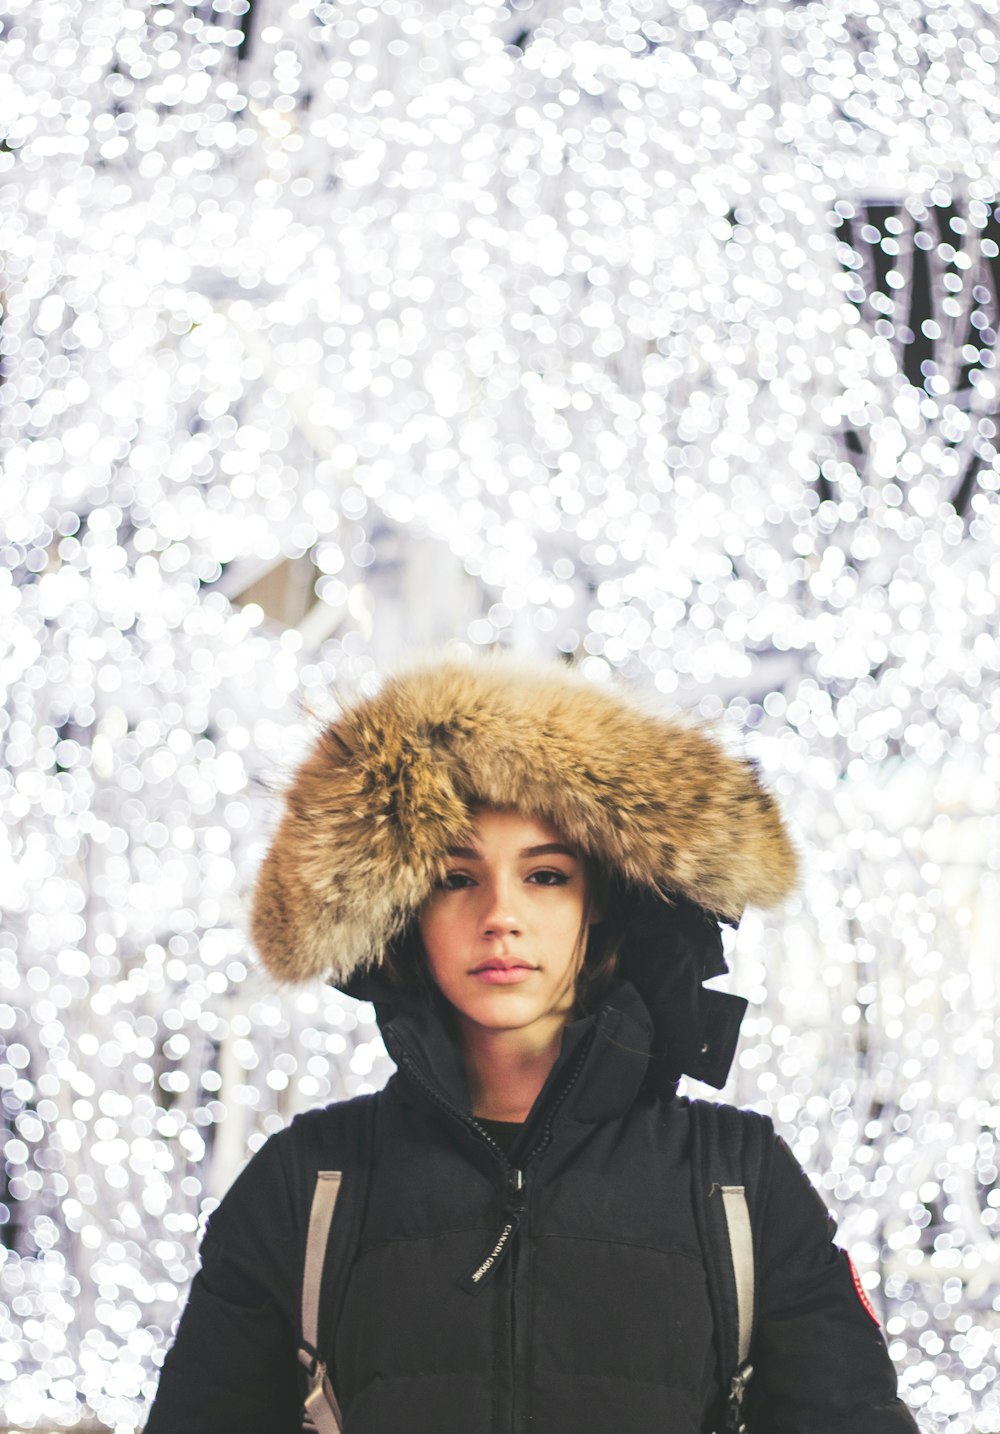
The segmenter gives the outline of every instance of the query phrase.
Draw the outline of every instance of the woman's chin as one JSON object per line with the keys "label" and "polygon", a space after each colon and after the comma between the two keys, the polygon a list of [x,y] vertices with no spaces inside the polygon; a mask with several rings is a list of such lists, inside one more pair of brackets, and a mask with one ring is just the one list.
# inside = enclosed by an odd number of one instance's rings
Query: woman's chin
{"label": "woman's chin", "polygon": [[468,1003],[460,1010],[466,1019],[479,1026],[498,1029],[518,1028],[539,1018],[540,1013],[522,1000],[508,998],[484,999]]}
{"label": "woman's chin", "polygon": [[569,1011],[557,1011],[541,1007],[525,993],[518,993],[510,988],[501,987],[482,994],[478,999],[465,1002],[456,1008],[464,1022],[469,1026],[490,1032],[515,1031],[543,1025],[559,1029],[569,1019]]}

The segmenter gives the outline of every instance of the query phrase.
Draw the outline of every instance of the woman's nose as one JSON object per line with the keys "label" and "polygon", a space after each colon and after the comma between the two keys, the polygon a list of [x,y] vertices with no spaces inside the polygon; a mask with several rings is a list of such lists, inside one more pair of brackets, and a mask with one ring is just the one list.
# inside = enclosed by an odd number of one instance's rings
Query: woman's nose
{"label": "woman's nose", "polygon": [[510,885],[502,880],[488,884],[485,888],[486,898],[482,914],[482,925],[484,934],[511,933],[520,930],[520,922]]}

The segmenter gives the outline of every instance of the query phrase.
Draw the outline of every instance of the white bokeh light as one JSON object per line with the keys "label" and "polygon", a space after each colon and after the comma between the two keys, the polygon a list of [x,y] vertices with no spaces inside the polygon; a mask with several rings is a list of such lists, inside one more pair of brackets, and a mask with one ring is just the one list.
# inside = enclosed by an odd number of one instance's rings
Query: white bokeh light
{"label": "white bokeh light", "polygon": [[806,854],[807,882],[780,920],[749,914],[732,943],[733,985],[753,1001],[729,1095],[771,1111],[830,1203],[881,1315],[905,1394],[929,1432],[1000,1432],[995,929],[1000,921],[997,373],[1000,12],[995,2],[547,3],[7,0],[0,39],[0,438],[0,679],[6,699],[0,729],[0,1079],[6,1223],[0,1275],[0,1383],[9,1424],[137,1426],[193,1268],[199,1229],[247,1153],[299,1109],[380,1084],[389,1067],[368,1012],[323,989],[280,993],[260,976],[245,936],[246,901],[283,779],[339,691],[363,690],[405,647],[449,639],[562,653],[599,682],[615,673],[720,725],[758,761],[785,804]]}

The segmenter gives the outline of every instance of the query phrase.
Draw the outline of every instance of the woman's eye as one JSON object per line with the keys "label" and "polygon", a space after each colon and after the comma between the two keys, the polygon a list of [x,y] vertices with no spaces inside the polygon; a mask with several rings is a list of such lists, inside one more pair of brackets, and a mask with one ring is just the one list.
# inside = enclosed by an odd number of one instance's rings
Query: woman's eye
{"label": "woman's eye", "polygon": [[441,889],[448,890],[459,890],[471,884],[471,879],[465,873],[457,872],[448,872],[440,881],[438,885]]}
{"label": "woman's eye", "polygon": [[553,886],[566,884],[570,879],[567,874],[557,870],[550,869],[532,873],[530,878],[538,884],[549,886]]}

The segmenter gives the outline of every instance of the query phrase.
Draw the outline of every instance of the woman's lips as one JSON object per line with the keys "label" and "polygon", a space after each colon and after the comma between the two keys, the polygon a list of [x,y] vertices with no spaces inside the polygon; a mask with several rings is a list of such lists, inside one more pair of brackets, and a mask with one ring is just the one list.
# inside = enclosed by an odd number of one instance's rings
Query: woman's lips
{"label": "woman's lips", "polygon": [[515,965],[492,964],[483,966],[472,971],[473,977],[487,984],[516,984],[525,980],[536,970],[533,966],[519,964]]}

